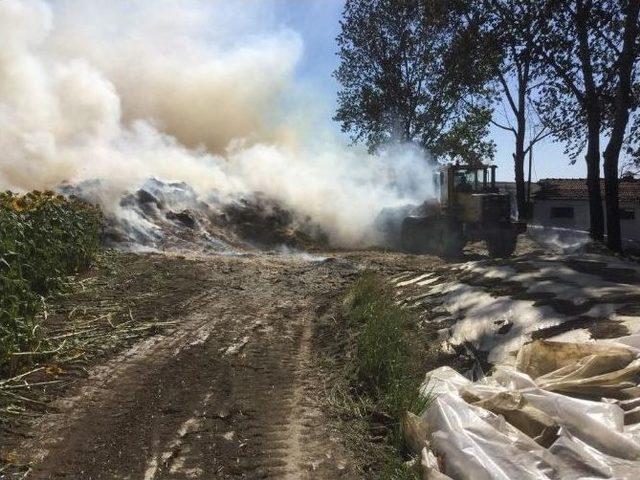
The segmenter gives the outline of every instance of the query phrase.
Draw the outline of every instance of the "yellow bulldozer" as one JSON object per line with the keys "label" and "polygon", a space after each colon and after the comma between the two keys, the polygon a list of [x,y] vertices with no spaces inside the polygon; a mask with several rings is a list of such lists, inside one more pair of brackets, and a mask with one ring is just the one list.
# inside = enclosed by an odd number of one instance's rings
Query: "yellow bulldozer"
{"label": "yellow bulldozer", "polygon": [[491,257],[508,257],[515,251],[518,235],[526,231],[526,223],[512,221],[511,197],[508,193],[499,191],[495,182],[496,166],[490,165],[466,165],[455,164],[442,167],[436,180],[440,191],[440,200],[433,202],[426,202],[413,214],[404,218],[401,225],[400,240],[402,249],[415,254],[430,253],[447,257],[456,257],[461,255],[464,245],[468,242],[484,240]]}

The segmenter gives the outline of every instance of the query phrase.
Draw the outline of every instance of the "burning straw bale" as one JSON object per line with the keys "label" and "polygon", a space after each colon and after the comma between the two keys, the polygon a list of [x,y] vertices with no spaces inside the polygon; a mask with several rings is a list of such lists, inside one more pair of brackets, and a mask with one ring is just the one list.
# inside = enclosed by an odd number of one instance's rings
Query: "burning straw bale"
{"label": "burning straw bale", "polygon": [[[184,182],[166,182],[150,177],[137,191],[122,192],[119,203],[106,212],[102,240],[108,246],[137,250],[142,249],[167,251],[226,252],[239,252],[254,247],[269,249],[283,247],[306,250],[328,245],[328,237],[322,229],[308,217],[297,215],[269,196],[259,193],[233,200],[213,190],[204,196]],[[112,187],[100,179],[73,184],[64,184],[59,190],[90,201],[100,199],[103,193]]]}
{"label": "burning straw bale", "polygon": [[[254,194],[249,197],[236,200],[221,199],[214,191],[202,198],[192,187],[182,182],[168,183],[152,178],[145,182],[141,188],[134,192],[124,193],[116,209],[106,215],[105,227],[102,239],[109,246],[166,250],[217,251],[241,251],[249,245],[260,248],[276,248],[281,246],[298,249],[307,249],[319,246],[325,246],[328,242],[327,235],[309,218],[300,218],[276,201],[262,194]],[[99,180],[73,185],[65,185],[62,189],[88,199],[96,197],[106,186]]]}
{"label": "burning straw bale", "polygon": [[279,246],[307,249],[314,246],[326,245],[328,241],[326,234],[309,219],[299,219],[277,202],[263,195],[257,194],[251,198],[247,198],[227,205],[223,208],[222,222],[235,232],[241,239],[261,247],[271,248]]}

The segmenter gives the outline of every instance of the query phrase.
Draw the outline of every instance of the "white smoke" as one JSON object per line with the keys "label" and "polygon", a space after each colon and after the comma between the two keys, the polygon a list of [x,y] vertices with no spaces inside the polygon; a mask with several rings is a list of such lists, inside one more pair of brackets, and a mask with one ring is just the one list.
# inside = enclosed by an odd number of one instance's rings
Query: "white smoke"
{"label": "white smoke", "polygon": [[260,191],[325,228],[334,244],[351,245],[376,240],[371,231],[376,215],[382,208],[420,202],[433,193],[433,181],[422,151],[396,147],[377,157],[347,146],[315,114],[313,95],[295,84],[295,68],[305,49],[299,33],[272,25],[268,3],[191,0],[104,1],[94,0],[5,0],[0,2],[0,189],[53,188],[65,181],[74,182],[97,178],[109,180],[110,188],[101,192],[101,202],[107,210],[115,211],[120,192],[139,186],[149,177],[186,182],[204,196],[211,192],[228,199]]}
{"label": "white smoke", "polygon": [[527,230],[527,234],[543,247],[547,248],[549,252],[568,254],[575,253],[580,251],[591,242],[588,232],[565,228],[539,225],[528,225]]}

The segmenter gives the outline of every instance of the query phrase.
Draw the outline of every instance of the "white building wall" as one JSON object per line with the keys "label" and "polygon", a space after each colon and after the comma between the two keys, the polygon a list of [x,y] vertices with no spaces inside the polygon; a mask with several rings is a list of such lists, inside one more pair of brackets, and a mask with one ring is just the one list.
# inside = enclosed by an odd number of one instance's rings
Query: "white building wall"
{"label": "white building wall", "polygon": [[[535,201],[532,224],[553,227],[573,229],[583,231],[588,231],[590,226],[589,211],[589,206],[587,201],[571,201],[544,200],[540,201]],[[622,238],[640,241],[640,205],[629,204],[627,205],[621,204],[620,208],[626,210],[631,210],[635,212],[635,219],[621,220]],[[574,214],[573,218],[552,218],[551,213],[552,207],[569,207],[573,208]]]}
{"label": "white building wall", "polygon": [[622,205],[621,208],[628,210],[633,210],[635,213],[635,218],[632,220],[621,220],[621,225],[622,237],[626,239],[630,239],[640,241],[640,205]]}
{"label": "white building wall", "polygon": [[[588,231],[590,223],[588,202],[584,201],[567,201],[544,200],[540,201],[535,201],[533,215],[533,224],[552,227],[567,228],[584,231]],[[552,218],[550,210],[554,207],[570,207],[574,209],[574,214],[573,218]]]}

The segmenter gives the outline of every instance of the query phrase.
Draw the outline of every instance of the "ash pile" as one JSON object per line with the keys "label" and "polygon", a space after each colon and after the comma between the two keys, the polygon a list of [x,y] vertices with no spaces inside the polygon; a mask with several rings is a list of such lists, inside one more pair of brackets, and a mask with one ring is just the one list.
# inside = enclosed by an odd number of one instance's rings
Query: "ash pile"
{"label": "ash pile", "polygon": [[66,195],[73,195],[89,202],[101,205],[105,211],[105,223],[103,233],[103,241],[106,246],[130,250],[137,250],[232,254],[261,250],[279,250],[283,248],[299,250],[313,249],[327,244],[327,236],[308,218],[299,218],[292,212],[276,201],[258,193],[230,200],[212,192],[205,197],[200,196],[192,187],[183,182],[166,182],[153,178],[146,181],[137,191],[120,194],[114,206],[111,200],[113,196],[106,184],[98,180],[83,182],[76,185],[63,185],[59,190]]}

